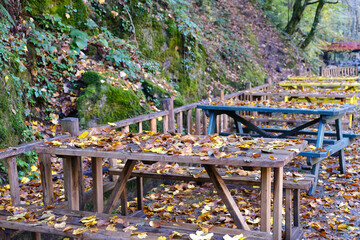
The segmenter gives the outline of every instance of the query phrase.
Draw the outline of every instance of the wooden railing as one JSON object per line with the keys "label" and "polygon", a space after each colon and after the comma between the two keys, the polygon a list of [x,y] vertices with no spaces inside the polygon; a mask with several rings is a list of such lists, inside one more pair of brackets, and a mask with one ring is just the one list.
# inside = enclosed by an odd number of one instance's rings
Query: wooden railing
{"label": "wooden railing", "polygon": [[[173,99],[163,99],[163,111],[157,112],[115,122],[114,125],[106,125],[98,126],[100,129],[114,127],[121,128],[125,133],[130,130],[131,125],[136,125],[139,132],[143,131],[144,122],[148,121],[150,131],[157,132],[170,132],[186,134],[206,134],[207,130],[207,124],[208,120],[206,114],[201,110],[197,108],[198,103],[190,104],[176,108],[173,105]],[[52,141],[66,138],[70,136],[78,136],[81,132],[78,126],[78,120],[73,118],[69,118],[61,120],[61,126],[63,135],[57,136],[53,138],[12,147],[3,152],[0,152],[0,159],[6,159],[8,171],[8,177],[10,188],[11,200],[13,206],[20,205],[20,192],[16,157],[21,154],[34,150],[36,146],[42,145],[45,141]],[[252,100],[247,92],[251,89],[258,91],[265,91],[272,87],[269,81],[265,84],[252,88],[250,83],[247,83],[245,90],[226,95],[221,91],[220,98],[225,100],[229,99]],[[51,170],[51,163],[50,156],[39,159],[39,165],[40,169],[47,169],[41,178],[43,188],[48,188],[47,182],[52,181]],[[217,132],[232,128],[233,123],[229,120],[227,116],[218,116],[217,125]],[[52,196],[43,196],[44,203],[53,201]],[[110,165],[115,164],[115,160],[111,160]],[[157,123],[162,122],[162,124]]]}
{"label": "wooden railing", "polygon": [[334,66],[326,67],[320,67],[319,72],[320,72],[320,76],[331,77],[350,76],[357,76],[358,74],[358,67],[356,64],[355,66],[345,67],[338,67]]}

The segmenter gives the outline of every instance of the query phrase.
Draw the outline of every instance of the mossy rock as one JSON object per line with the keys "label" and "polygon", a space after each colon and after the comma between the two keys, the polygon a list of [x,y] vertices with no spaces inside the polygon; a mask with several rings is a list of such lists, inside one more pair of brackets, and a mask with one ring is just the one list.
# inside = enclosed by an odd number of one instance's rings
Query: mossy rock
{"label": "mossy rock", "polygon": [[[79,27],[83,27],[86,21],[89,16],[89,11],[87,6],[83,0],[28,0],[26,2],[26,6],[30,7],[32,16],[41,16],[44,14],[57,14],[62,18],[62,22],[65,24]],[[67,13],[71,16],[68,19],[65,15]]]}
{"label": "mossy rock", "polygon": [[[91,83],[83,91],[77,102],[78,106],[78,112],[81,126],[85,127],[90,126],[94,126],[98,124],[104,124],[108,122],[113,122],[133,117],[150,112],[150,107],[146,104],[140,104],[140,98],[131,90],[125,90],[120,87],[116,87],[106,82],[98,84],[97,80]],[[83,75],[93,80],[103,79],[104,76],[94,72],[88,72]]]}

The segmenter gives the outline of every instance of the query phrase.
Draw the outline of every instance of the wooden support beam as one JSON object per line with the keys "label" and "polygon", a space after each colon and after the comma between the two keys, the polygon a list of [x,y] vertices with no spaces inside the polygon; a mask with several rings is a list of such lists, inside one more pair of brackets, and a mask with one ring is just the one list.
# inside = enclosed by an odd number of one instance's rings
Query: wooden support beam
{"label": "wooden support beam", "polygon": [[50,154],[38,154],[40,173],[41,181],[43,192],[43,200],[44,206],[46,206],[54,204],[54,192],[52,178],[51,158]]}
{"label": "wooden support beam", "polygon": [[96,158],[94,157],[91,159],[92,163],[92,168],[93,188],[93,196],[94,212],[102,213],[103,211],[104,206],[103,197],[104,193],[103,192],[103,181],[102,164],[103,158]]}
{"label": "wooden support beam", "polygon": [[16,156],[12,156],[14,157],[10,157],[6,158],[8,171],[8,176],[10,188],[11,201],[13,206],[19,205],[20,203],[20,195],[19,180],[17,168]]}
{"label": "wooden support beam", "polygon": [[157,131],[157,121],[155,117],[154,119],[150,119],[150,131],[154,132],[155,134]]}

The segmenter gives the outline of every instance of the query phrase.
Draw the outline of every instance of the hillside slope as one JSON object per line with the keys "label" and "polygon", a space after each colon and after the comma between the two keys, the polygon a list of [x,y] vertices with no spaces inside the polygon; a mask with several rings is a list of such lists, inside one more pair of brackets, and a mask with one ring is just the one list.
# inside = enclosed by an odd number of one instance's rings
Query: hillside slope
{"label": "hillside slope", "polygon": [[[4,87],[0,91],[0,109],[3,114],[0,120],[0,148],[15,145],[32,139],[55,135],[59,129],[59,119],[70,116],[79,117],[83,127],[114,121],[161,109],[161,98],[173,97],[177,106],[195,101],[215,94],[216,89],[224,89],[230,92],[242,89],[246,80],[255,85],[261,84],[267,77],[275,81],[285,77],[299,67],[300,61],[297,57],[297,53],[285,36],[273,28],[256,1],[239,0],[197,1],[178,0],[164,1],[147,0],[142,1],[88,0],[44,1],[32,0],[23,2],[15,29],[3,18],[0,23],[2,29],[0,33],[1,82]],[[125,106],[133,106],[130,112]],[[117,109],[115,115],[113,109]]]}

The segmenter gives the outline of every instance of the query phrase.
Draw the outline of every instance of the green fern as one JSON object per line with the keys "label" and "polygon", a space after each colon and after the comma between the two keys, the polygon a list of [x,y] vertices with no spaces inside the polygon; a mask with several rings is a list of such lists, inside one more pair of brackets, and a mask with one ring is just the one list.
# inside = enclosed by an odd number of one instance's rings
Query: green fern
{"label": "green fern", "polygon": [[6,0],[0,0],[0,16],[4,17],[4,19],[11,23],[13,25],[15,25],[15,23],[13,19],[7,10],[5,6],[5,5],[9,5],[9,2]]}

